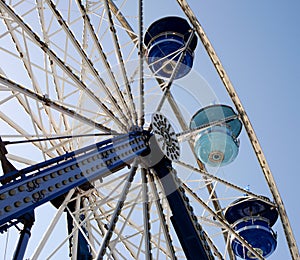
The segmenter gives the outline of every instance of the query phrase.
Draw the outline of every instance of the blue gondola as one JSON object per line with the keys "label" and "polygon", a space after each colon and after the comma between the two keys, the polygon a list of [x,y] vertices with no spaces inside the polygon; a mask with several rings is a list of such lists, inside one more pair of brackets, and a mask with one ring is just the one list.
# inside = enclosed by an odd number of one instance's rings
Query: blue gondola
{"label": "blue gondola", "polygon": [[[245,197],[234,202],[225,210],[225,218],[229,224],[232,224],[235,231],[242,237],[259,253],[264,257],[267,257],[273,253],[277,245],[276,235],[271,227],[274,225],[278,217],[278,211],[271,204],[259,199]],[[232,236],[231,241],[231,246],[235,255],[244,259],[257,259],[238,239]]]}
{"label": "blue gondola", "polygon": [[[144,42],[147,47],[147,61],[153,73],[160,76],[169,78],[172,74],[178,60],[179,60],[181,51],[189,41],[188,47],[175,75],[174,79],[180,78],[186,75],[191,70],[193,63],[194,55],[193,53],[197,44],[197,37],[192,32],[191,28],[185,19],[178,17],[165,17],[151,24],[146,33],[144,38]],[[190,42],[189,39],[190,35],[192,37]]]}
{"label": "blue gondola", "polygon": [[209,124],[224,120],[227,118],[235,118],[204,129],[198,133],[195,139],[194,149],[196,154],[200,161],[207,165],[214,167],[227,165],[237,157],[239,149],[239,141],[237,138],[242,130],[242,124],[231,107],[224,105],[217,104],[201,108],[192,118],[190,124],[190,129],[194,129],[207,126]]}

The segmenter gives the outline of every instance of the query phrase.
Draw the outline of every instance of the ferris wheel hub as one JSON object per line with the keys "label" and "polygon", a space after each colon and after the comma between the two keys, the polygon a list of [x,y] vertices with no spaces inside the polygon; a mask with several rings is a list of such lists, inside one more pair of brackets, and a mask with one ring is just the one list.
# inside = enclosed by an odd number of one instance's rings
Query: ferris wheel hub
{"label": "ferris wheel hub", "polygon": [[159,113],[154,113],[152,116],[152,126],[154,135],[157,143],[159,147],[166,157],[167,156],[170,160],[174,161],[178,160],[180,155],[180,149],[178,141],[174,130],[172,126],[166,117]]}

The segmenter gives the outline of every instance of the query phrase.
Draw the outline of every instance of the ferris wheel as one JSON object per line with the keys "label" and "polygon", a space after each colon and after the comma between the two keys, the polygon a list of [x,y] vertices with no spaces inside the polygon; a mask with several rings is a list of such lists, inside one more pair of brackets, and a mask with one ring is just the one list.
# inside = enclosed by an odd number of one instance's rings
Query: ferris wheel
{"label": "ferris wheel", "polygon": [[[236,259],[264,259],[279,251],[278,239],[287,248],[291,259],[300,259],[298,248],[279,192],[247,114],[198,18],[185,0],[172,1],[177,11],[173,13],[166,11],[163,17],[155,17],[147,12],[149,1],[128,1],[38,0],[34,1],[2,0],[0,4],[1,21],[0,28],[0,152],[3,174],[0,178],[0,206],[1,258],[6,259]],[[206,53],[215,69],[215,76],[221,79],[230,102],[219,99],[216,90],[195,70],[198,52]],[[239,154],[251,153],[258,170],[254,179],[239,170]],[[251,181],[260,183],[259,187],[247,186]],[[248,151],[244,151],[242,142],[248,142]],[[151,5],[159,5],[159,1],[151,1]],[[283,231],[277,234],[278,226]]]}

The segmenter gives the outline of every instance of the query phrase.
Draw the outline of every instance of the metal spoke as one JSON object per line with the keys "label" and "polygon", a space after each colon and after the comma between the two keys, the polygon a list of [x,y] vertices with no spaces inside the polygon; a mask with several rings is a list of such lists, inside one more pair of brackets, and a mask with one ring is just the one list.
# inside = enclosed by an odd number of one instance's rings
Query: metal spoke
{"label": "metal spoke", "polygon": [[[112,20],[112,15],[111,11],[109,7],[109,0],[104,0],[104,4],[106,12],[107,12],[109,24],[110,29],[113,40],[114,46],[118,61],[120,66],[121,72],[128,96],[130,96],[129,91],[131,91],[128,78],[127,73],[124,62],[120,46],[118,37],[116,33],[116,30],[113,19]],[[128,118],[132,121],[135,119],[133,118]],[[135,115],[133,112],[133,117],[135,117]]]}
{"label": "metal spoke", "polygon": [[78,76],[74,74],[70,68],[50,49],[46,43],[42,41],[38,35],[26,24],[23,21],[4,1],[0,1],[0,5],[14,21],[18,23],[18,24],[27,34],[36,45],[50,57],[52,61],[56,62],[57,65],[76,83],[78,87],[82,90],[106,113],[108,117],[110,117],[121,129],[125,129],[124,125],[121,122],[105,104],[101,102],[97,96],[80,80]]}
{"label": "metal spoke", "polygon": [[[135,253],[134,255],[134,251],[133,247],[136,247],[136,245],[127,240],[129,238],[122,236],[121,235],[122,242],[127,250],[129,251],[131,256],[135,259],[137,259]],[[118,253],[120,252],[116,250],[114,251],[113,251],[109,252],[113,255],[117,252],[114,252],[117,251]],[[99,216],[97,212],[96,215],[96,219],[99,219],[100,218],[100,214]],[[108,245],[109,250],[110,249],[110,245]],[[118,230],[114,230],[116,231],[117,234],[118,232]],[[129,223],[129,225],[132,225],[132,223]],[[103,223],[99,224],[102,225],[102,224]],[[102,211],[101,213],[103,213]],[[142,232],[141,230],[140,232]]]}
{"label": "metal spoke", "polygon": [[[98,213],[97,214],[97,209],[92,205],[94,205],[94,201],[91,200],[93,199],[89,197],[88,199],[91,206],[91,213],[93,214],[96,221],[98,227],[102,234],[102,236],[105,232],[105,231],[103,224],[99,221],[100,217]],[[116,259],[117,259],[115,255],[115,252],[112,251],[110,245],[107,247],[109,248],[111,253],[115,260]]]}
{"label": "metal spoke", "polygon": [[[82,228],[82,225],[87,222],[87,218],[79,223],[79,218],[80,202],[81,198],[79,195],[76,200],[76,218],[67,206],[67,211],[70,215],[72,218],[74,225],[75,223],[76,228],[76,230],[74,226],[75,231],[73,233],[73,239],[78,239],[78,232],[81,232],[84,237],[89,244],[94,254],[96,251],[94,247],[90,242],[90,240],[85,233]],[[76,255],[77,250],[78,249],[74,247],[73,250],[73,255]],[[74,241],[73,244],[77,244],[79,243]]]}
{"label": "metal spoke", "polygon": [[[47,134],[47,130],[45,129],[43,124],[43,120],[41,120],[41,116],[40,113],[36,116],[27,99],[25,95],[25,99],[17,92],[12,90],[13,96],[10,97],[16,97],[16,98],[20,104],[24,109],[30,116],[33,124],[33,126],[37,126],[39,130],[41,130],[45,136]],[[50,108],[45,105],[45,103],[39,103],[44,107],[45,111],[49,118],[51,125],[56,133],[60,131],[56,123],[53,118]],[[40,94],[41,92],[40,88],[37,85],[37,83],[34,79],[31,68],[30,70],[29,67],[29,63],[22,59],[25,67],[33,83],[33,86],[36,86],[36,89]],[[14,43],[16,44],[16,49],[19,50],[20,57],[24,56],[22,55],[23,51],[21,51],[21,47],[18,42],[17,38],[13,32],[13,31],[9,30]],[[52,146],[56,146],[57,142],[51,141],[50,142]],[[62,154],[64,152],[60,149],[57,149],[58,154]],[[4,103],[10,100],[10,98],[3,100],[3,104]],[[7,28],[11,28],[9,24],[10,23],[6,23]],[[65,146],[61,148],[66,152]],[[41,143],[38,147],[42,147]]]}
{"label": "metal spoke", "polygon": [[[23,136],[29,136],[28,132],[22,127],[17,123],[15,122],[6,115],[0,111],[0,118],[4,121],[9,125],[12,127],[19,133]],[[39,143],[34,143],[35,146],[41,150],[43,150],[43,146]],[[56,155],[52,153],[48,153],[48,156],[52,157],[52,158],[56,156]]]}
{"label": "metal spoke", "polygon": [[122,111],[117,102],[103,80],[100,76],[98,71],[95,68],[92,62],[87,56],[85,52],[82,48],[67,24],[59,12],[56,8],[55,4],[50,0],[46,1],[56,18],[59,22],[68,37],[73,44],[76,48],[85,64],[86,64],[96,80],[105,92],[111,101],[113,105],[121,116],[123,123],[127,124],[126,123],[127,120],[126,120],[125,116]]}
{"label": "metal spoke", "polygon": [[[25,52],[22,47],[17,37],[16,36],[12,26],[11,27],[11,22],[5,19],[4,21],[7,28],[10,33],[12,39],[16,46],[16,50],[17,50],[26,70],[34,88],[36,92],[42,94],[41,88],[39,86],[35,78],[31,65],[30,58],[28,55],[28,48]],[[52,116],[51,112],[49,108],[43,104],[46,113],[49,117],[49,119],[56,133],[60,132],[59,131],[58,127],[55,121]],[[15,95],[20,103],[29,114],[32,113],[32,112],[19,95]],[[43,130],[43,126],[41,124],[42,120],[39,119],[41,118],[34,118],[34,122],[38,125],[39,129]],[[26,45],[26,41],[24,38],[24,42]],[[26,54],[26,58],[25,59],[24,54]]]}
{"label": "metal spoke", "polygon": [[[56,90],[58,100],[63,100],[63,98],[62,87],[60,86],[59,79],[60,78],[57,72],[55,64],[52,62],[50,57],[48,56],[47,58],[46,52],[45,55],[45,60],[48,58],[49,61],[51,72],[55,87],[55,92]],[[41,25],[45,42],[49,44],[50,40],[46,32],[47,32],[47,30],[44,22],[45,20],[43,11],[43,2],[36,0],[38,8],[38,13],[40,20]],[[62,118],[65,129],[67,129],[69,132],[71,129],[71,127],[67,119],[66,115],[62,114]],[[47,77],[50,76],[48,72],[46,72]]]}
{"label": "metal spoke", "polygon": [[110,241],[112,235],[115,228],[115,226],[120,214],[130,187],[137,169],[136,163],[134,163],[130,172],[127,178],[118,202],[110,221],[110,223],[108,227],[108,229],[103,239],[100,250],[99,251],[97,257],[97,259],[103,259],[103,257],[106,251],[106,247],[107,247]]}
{"label": "metal spoke", "polygon": [[[194,30],[192,30],[187,41],[182,49],[178,55],[179,55],[179,57],[174,68],[172,73],[166,84],[166,85],[163,86],[162,91],[163,89],[163,94],[161,99],[156,110],[157,112],[161,111],[163,105],[167,97],[177,73],[185,55],[188,48],[194,36]],[[174,59],[176,57],[175,55]]]}
{"label": "metal spoke", "polygon": [[139,61],[139,99],[140,103],[139,112],[139,116],[138,123],[141,128],[143,126],[145,121],[144,116],[144,112],[145,106],[144,101],[145,103],[144,96],[144,60],[143,31],[143,0],[139,0],[138,25],[139,23],[138,30],[138,41]]}
{"label": "metal spoke", "polygon": [[140,201],[140,197],[142,190],[142,188],[137,194],[136,198],[131,203],[132,205],[129,212],[128,212],[127,216],[124,216],[124,221],[120,229],[118,230],[117,235],[117,236],[112,242],[113,245],[110,248],[110,252],[108,256],[109,257],[114,251],[115,247],[119,240],[120,240],[123,242],[122,236],[123,238],[123,232],[125,228],[129,223],[130,218],[135,209],[138,202],[139,199]]}
{"label": "metal spoke", "polygon": [[132,121],[132,118],[130,117],[130,113],[133,113],[133,117],[134,115],[134,110],[135,112],[134,103],[133,103],[131,92],[129,96],[129,94],[130,88],[129,90],[127,85],[126,87],[127,91],[126,92],[127,96],[131,97],[130,99],[129,97],[129,104],[131,111],[131,112],[130,112],[125,99],[121,91],[120,90],[119,86],[114,74],[111,66],[108,61],[100,42],[90,21],[90,19],[87,13],[87,11],[83,5],[81,0],[76,0],[77,3],[84,20],[86,23],[87,28],[92,38],[93,42],[96,47],[106,69],[106,71],[111,79],[113,83],[116,92],[122,104],[122,107],[125,109],[128,119]]}
{"label": "metal spoke", "polygon": [[215,176],[216,175],[211,174],[204,170],[196,168],[191,165],[188,165],[188,164],[181,161],[180,161],[175,162],[175,163],[200,174],[204,176],[208,179],[211,179],[223,184],[234,189],[238,191],[242,194],[246,194],[252,197],[262,200],[267,203],[275,207],[276,207],[276,205],[268,200],[267,200],[261,196],[251,192],[249,190],[245,189],[233,184],[233,183],[227,181]]}
{"label": "metal spoke", "polygon": [[48,106],[53,108],[54,109],[72,117],[84,123],[102,131],[107,132],[113,133],[116,132],[108,128],[81,115],[72,110],[61,105],[56,102],[51,100],[49,97],[40,95],[41,94],[36,93],[31,90],[24,87],[0,75],[0,83],[11,89],[15,90],[16,92],[21,93],[42,103],[44,103]]}
{"label": "metal spoke", "polygon": [[74,193],[75,190],[74,189],[69,192],[64,201],[57,211],[55,216],[53,219],[44,235],[39,244],[36,248],[32,256],[31,257],[32,260],[38,259],[38,258],[48,239],[59,219],[63,213],[66,206],[69,201]]}

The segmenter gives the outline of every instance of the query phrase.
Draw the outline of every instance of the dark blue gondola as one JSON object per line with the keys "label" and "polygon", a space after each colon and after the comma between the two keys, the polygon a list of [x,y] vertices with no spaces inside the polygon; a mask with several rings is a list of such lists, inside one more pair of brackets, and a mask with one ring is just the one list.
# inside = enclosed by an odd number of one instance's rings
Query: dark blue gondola
{"label": "dark blue gondola", "polygon": [[[234,202],[225,210],[225,218],[229,224],[232,224],[235,231],[242,237],[259,253],[264,257],[267,257],[273,253],[277,245],[276,235],[271,227],[274,225],[278,217],[277,209],[265,201],[258,199],[245,197]],[[236,256],[246,259],[257,259],[238,239],[232,236],[231,241],[231,247]]]}
{"label": "dark blue gondola", "polygon": [[[200,161],[209,166],[214,167],[223,166],[228,164],[234,160],[237,157],[239,149],[239,142],[237,138],[242,130],[242,123],[236,116],[236,114],[230,106],[217,104],[201,108],[192,118],[190,124],[190,129],[194,129],[204,127],[204,130],[198,133],[195,139],[194,149],[196,154]],[[210,127],[205,127],[209,124],[215,123],[218,122],[222,122]],[[226,121],[227,118],[231,119]]]}
{"label": "dark blue gondola", "polygon": [[[188,41],[189,43],[188,47],[175,75],[174,79],[180,78],[186,75],[191,70],[193,63],[194,55],[193,53],[197,44],[197,37],[193,33],[188,23],[185,19],[178,17],[165,17],[151,24],[146,33],[144,38],[144,42],[147,47],[147,61],[153,73],[160,76],[169,78],[172,74],[182,51]],[[192,37],[190,41],[189,40],[190,36]]]}

